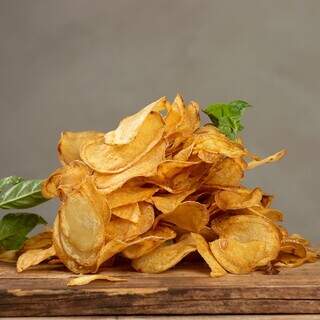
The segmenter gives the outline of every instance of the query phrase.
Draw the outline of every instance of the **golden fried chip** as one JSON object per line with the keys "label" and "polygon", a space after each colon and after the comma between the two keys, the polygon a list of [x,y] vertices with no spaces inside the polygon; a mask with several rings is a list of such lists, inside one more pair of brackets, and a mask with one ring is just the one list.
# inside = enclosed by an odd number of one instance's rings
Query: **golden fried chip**
{"label": "golden fried chip", "polygon": [[195,190],[193,189],[179,193],[173,194],[167,194],[169,193],[164,194],[160,194],[152,197],[152,199],[153,203],[158,210],[163,213],[168,213],[173,211],[178,207],[176,206],[180,205],[185,198]]}
{"label": "golden fried chip", "polygon": [[23,246],[22,251],[25,251],[37,249],[44,249],[48,248],[52,246],[52,238],[53,236],[52,231],[47,231],[40,233],[30,238],[25,241]]}
{"label": "golden fried chip", "polygon": [[147,177],[152,176],[156,174],[158,165],[164,160],[165,152],[165,147],[166,145],[164,141],[161,141],[134,165],[126,170],[120,173],[116,174],[103,174],[95,173],[95,182],[97,187],[100,191],[105,193],[109,193],[119,188],[128,181],[133,178],[138,177]]}
{"label": "golden fried chip", "polygon": [[162,180],[167,180],[171,179],[180,172],[186,168],[199,164],[201,162],[178,161],[180,160],[165,160],[165,161],[159,164],[156,178],[158,178]]}
{"label": "golden fried chip", "polygon": [[92,131],[85,131],[81,132],[62,132],[60,140],[58,146],[58,154],[60,162],[65,165],[75,160],[80,160],[80,150],[83,144],[96,139],[102,138],[104,134],[100,132]]}
{"label": "golden fried chip", "polygon": [[[138,203],[134,203],[130,204],[119,207],[112,209],[111,210],[112,214],[119,218],[130,221],[130,222],[134,223],[138,223],[141,218],[141,211]],[[120,220],[115,220],[118,221],[122,221]],[[112,224],[113,226],[113,221]]]}
{"label": "golden fried chip", "polygon": [[136,259],[152,251],[158,247],[164,242],[175,238],[176,234],[173,230],[168,227],[164,226],[158,226],[155,230],[151,230],[140,237],[145,239],[140,242],[132,245],[123,250],[122,253],[126,258],[132,259]]}
{"label": "golden fried chip", "polygon": [[104,143],[103,139],[98,139],[92,142],[90,142],[82,146],[80,154],[82,160],[95,171],[102,173],[108,173],[108,174],[121,172],[131,167],[136,163],[154,147],[162,138],[164,129],[164,123],[160,114],[152,111],[147,117],[141,126],[137,135],[132,142],[124,145],[108,145]]}
{"label": "golden fried chip", "polygon": [[173,160],[182,161],[187,161],[191,155],[193,150],[193,143],[190,143],[192,144],[186,146],[178,152],[173,156]]}
{"label": "golden fried chip", "polygon": [[275,162],[281,160],[286,154],[286,150],[284,149],[274,154],[263,159],[255,160],[252,161],[248,163],[248,165],[247,169],[249,170],[264,164]]}
{"label": "golden fried chip", "polygon": [[75,286],[86,285],[96,280],[104,280],[112,282],[120,282],[127,281],[126,279],[122,278],[115,277],[104,274],[97,274],[93,275],[90,275],[80,276],[72,279],[68,281],[67,285],[70,286]]}
{"label": "golden fried chip", "polygon": [[243,213],[251,214],[255,214],[264,217],[268,218],[273,221],[282,221],[283,219],[283,215],[281,211],[271,208],[267,208],[260,206],[261,207],[254,206],[256,207],[252,207],[244,209],[245,212]]}
{"label": "golden fried chip", "polygon": [[197,250],[198,252],[209,266],[211,270],[211,277],[218,277],[222,276],[226,274],[226,272],[217,261],[213,255],[206,240],[199,234],[193,233],[191,234],[196,244]]}
{"label": "golden fried chip", "polygon": [[169,269],[174,266],[190,253],[196,251],[196,246],[193,238],[192,238],[190,234],[184,237],[176,243],[172,244],[166,243],[163,244],[159,247],[147,254],[139,258],[132,261],[132,265],[135,270],[140,272],[149,273],[159,273]]}
{"label": "golden fried chip", "polygon": [[142,201],[139,205],[141,212],[139,219],[136,223],[126,220],[120,218],[114,217],[111,220],[106,226],[105,234],[108,240],[115,239],[125,241],[129,241],[146,232],[150,229],[153,224],[154,220],[154,211],[152,205]]}
{"label": "golden fried chip", "polygon": [[2,262],[11,263],[15,263],[18,257],[18,250],[1,250],[0,248],[0,261]]}
{"label": "golden fried chip", "polygon": [[205,206],[197,202],[189,201],[181,203],[174,211],[168,213],[164,213],[158,216],[155,220],[155,226],[161,220],[172,223],[185,230],[197,233],[207,225],[209,221],[209,214]]}
{"label": "golden fried chip", "polygon": [[261,190],[258,187],[252,190],[244,188],[236,188],[232,190],[226,190],[218,191],[215,195],[215,201],[217,206],[222,210],[232,210],[246,208],[255,206],[259,206],[261,204],[262,194]]}
{"label": "golden fried chip", "polygon": [[141,127],[148,116],[152,111],[161,111],[165,107],[166,101],[166,97],[163,97],[150,104],[136,113],[132,115],[121,120],[116,130],[108,132],[105,136],[104,143],[111,145],[123,145],[128,144],[134,140],[138,134]]}
{"label": "golden fried chip", "polygon": [[88,176],[92,174],[92,170],[86,165],[81,161],[76,160],[71,162],[67,165],[63,167],[58,169],[45,180],[42,185],[42,193],[44,197],[49,198],[55,197],[59,196],[59,191],[63,191],[66,192],[70,191],[74,188],[79,186]]}
{"label": "golden fried chip", "polygon": [[259,260],[261,260],[261,253],[264,249],[265,245],[262,241],[257,241],[241,242],[237,240],[233,239],[227,239],[221,238],[210,243],[210,248],[213,255],[221,266],[226,270],[231,273],[236,274],[243,274],[248,273],[252,271],[257,267]]}
{"label": "golden fried chip", "polygon": [[143,201],[150,200],[153,194],[157,192],[159,188],[155,187],[143,187],[135,186],[129,185],[131,186],[123,186],[122,188],[118,189],[115,191],[106,195],[106,197],[108,204],[110,208],[111,209]]}
{"label": "golden fried chip", "polygon": [[207,177],[204,182],[205,186],[213,187],[217,185],[224,186],[239,186],[241,180],[243,176],[243,171],[241,167],[237,164],[235,160],[230,158],[227,158],[221,161],[220,157],[220,163],[217,164],[217,166],[213,166],[211,167]]}
{"label": "golden fried chip", "polygon": [[27,269],[32,266],[38,265],[38,264],[55,255],[56,254],[55,250],[53,246],[49,247],[51,248],[43,249],[39,249],[29,250],[20,255],[17,262],[17,272],[21,272]]}
{"label": "golden fried chip", "polygon": [[279,253],[281,237],[278,229],[271,221],[260,216],[252,215],[234,215],[236,216],[225,217],[213,220],[212,225],[213,230],[218,234],[220,238],[229,239],[227,240],[233,239],[242,243],[246,243],[252,241],[260,241],[264,246],[259,253],[260,257],[260,260],[255,260],[258,266],[262,266],[275,259]]}

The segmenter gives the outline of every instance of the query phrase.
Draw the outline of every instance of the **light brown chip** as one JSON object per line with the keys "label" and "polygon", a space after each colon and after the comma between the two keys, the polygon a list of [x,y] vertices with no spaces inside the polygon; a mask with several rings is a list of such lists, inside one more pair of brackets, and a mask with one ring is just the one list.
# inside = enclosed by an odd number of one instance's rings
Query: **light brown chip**
{"label": "light brown chip", "polygon": [[252,190],[244,188],[236,188],[232,190],[226,190],[218,191],[215,195],[215,201],[217,206],[222,210],[230,210],[241,209],[255,206],[259,206],[261,204],[262,194],[261,190],[258,187]]}
{"label": "light brown chip", "polygon": [[164,128],[164,123],[160,114],[155,112],[151,112],[147,116],[134,140],[127,144],[123,145],[111,145],[105,144],[103,139],[99,139],[88,143],[82,146],[80,154],[82,160],[90,167],[94,170],[101,173],[107,173],[109,174],[122,172],[131,167],[141,159],[146,154],[162,139]]}
{"label": "light brown chip", "polygon": [[11,263],[15,263],[18,257],[18,250],[0,250],[0,261],[2,262]]}
{"label": "light brown chip", "polygon": [[103,174],[95,173],[95,182],[99,190],[104,193],[109,193],[119,188],[128,181],[133,178],[140,177],[148,177],[152,176],[156,174],[158,165],[164,160],[166,143],[162,140],[144,156],[136,164],[124,171],[120,173],[112,174]]}
{"label": "light brown chip", "polygon": [[[133,203],[131,204],[130,204],[119,207],[112,209],[111,210],[112,214],[119,218],[126,220],[127,220],[133,223],[139,223],[137,222],[141,221],[141,211],[138,203]],[[116,222],[112,222],[112,225],[118,221],[122,221],[115,219]]]}
{"label": "light brown chip", "polygon": [[21,272],[27,269],[32,266],[38,265],[38,264],[55,255],[56,254],[55,250],[53,246],[49,247],[51,248],[45,249],[41,249],[29,250],[20,255],[17,262],[17,272]]}
{"label": "light brown chip", "polygon": [[163,97],[153,102],[136,113],[132,115],[121,120],[116,130],[108,132],[105,136],[104,143],[111,145],[123,145],[128,144],[133,141],[138,134],[141,127],[149,114],[153,111],[160,111],[165,108],[166,101],[166,97]]}
{"label": "light brown chip", "polygon": [[196,246],[193,238],[192,238],[190,234],[184,237],[176,243],[170,244],[165,243],[156,249],[145,255],[139,258],[132,261],[132,265],[135,270],[146,273],[159,273],[169,269],[174,266],[190,253],[196,251]]}
{"label": "light brown chip", "polygon": [[193,233],[191,234],[196,244],[197,250],[198,252],[206,262],[210,268],[211,270],[211,277],[218,277],[222,276],[226,274],[226,272],[221,266],[215,258],[212,253],[206,240],[199,234]]}
{"label": "light brown chip", "polygon": [[255,160],[252,161],[248,163],[248,170],[249,170],[262,165],[265,164],[275,162],[281,160],[286,154],[287,153],[285,149],[284,149],[280,151],[263,159]]}
{"label": "light brown chip", "polygon": [[128,281],[125,279],[107,275],[105,274],[96,274],[94,275],[87,275],[81,276],[74,278],[68,281],[67,285],[70,286],[77,286],[86,285],[92,282],[93,281],[99,280],[103,280],[113,282],[117,282]]}
{"label": "light brown chip", "polygon": [[52,238],[53,236],[52,231],[45,231],[33,236],[25,241],[23,246],[22,251],[25,251],[37,249],[46,249],[52,246]]}
{"label": "light brown chip", "polygon": [[208,224],[209,220],[209,214],[205,206],[197,202],[187,201],[182,203],[173,211],[168,213],[164,213],[158,216],[155,221],[155,226],[160,221],[164,221],[172,223],[185,230],[198,233],[202,229]]}
{"label": "light brown chip", "polygon": [[58,146],[58,154],[61,164],[65,165],[75,160],[80,160],[80,150],[83,144],[96,139],[102,138],[104,134],[100,132],[92,131],[85,131],[81,132],[62,132],[60,140]]}

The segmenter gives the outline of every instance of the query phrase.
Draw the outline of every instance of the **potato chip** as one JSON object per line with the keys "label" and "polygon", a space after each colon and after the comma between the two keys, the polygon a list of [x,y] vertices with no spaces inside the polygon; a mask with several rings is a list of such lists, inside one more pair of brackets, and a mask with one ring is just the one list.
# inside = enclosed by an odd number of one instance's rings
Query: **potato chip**
{"label": "potato chip", "polygon": [[239,186],[240,182],[243,177],[243,172],[242,168],[238,165],[234,159],[228,158],[224,158],[226,159],[220,161],[217,165],[210,168],[208,175],[205,180],[204,183],[205,186],[213,187],[217,185],[224,186]]}
{"label": "potato chip", "polygon": [[92,175],[92,170],[86,165],[80,161],[76,160],[71,162],[67,165],[63,167],[58,169],[45,180],[42,185],[42,194],[47,198],[51,198],[59,196],[59,192],[62,191],[66,192],[70,191],[74,188],[81,184],[87,177],[87,176]]}
{"label": "potato chip", "polygon": [[275,259],[279,253],[281,237],[278,229],[271,221],[260,216],[250,215],[236,215],[229,217],[225,217],[213,220],[212,225],[213,230],[218,234],[220,238],[229,239],[227,240],[233,239],[243,243],[254,241],[259,241],[265,246],[260,249],[260,261],[256,261],[257,266],[262,266]]}
{"label": "potato chip", "polygon": [[184,170],[184,169],[198,164],[201,162],[193,162],[174,160],[167,160],[159,164],[157,172],[157,178],[161,179],[162,180],[167,180],[171,179],[180,172]]}
{"label": "potato chip", "polygon": [[274,209],[270,208],[266,208],[261,206],[259,207],[253,207],[245,209],[248,214],[255,214],[264,217],[268,218],[273,221],[282,221],[283,219],[283,215],[281,211]]}
{"label": "potato chip", "polygon": [[100,191],[105,193],[109,193],[119,188],[132,178],[141,177],[148,177],[152,176],[156,174],[158,165],[164,160],[165,150],[165,146],[166,146],[164,141],[161,141],[152,149],[137,163],[123,172],[116,174],[105,174],[95,173],[95,182],[97,187]]}
{"label": "potato chip", "polygon": [[146,187],[134,186],[130,185],[132,186],[123,186],[122,188],[118,189],[115,191],[106,195],[106,197],[108,204],[110,208],[111,209],[143,201],[150,200],[153,194],[157,192],[160,189],[156,187]]}
{"label": "potato chip", "polygon": [[86,285],[94,281],[99,280],[103,280],[113,282],[120,282],[127,281],[126,279],[122,278],[115,277],[104,274],[97,274],[93,275],[87,275],[74,278],[68,281],[67,285],[70,286],[77,286]]}
{"label": "potato chip", "polygon": [[18,255],[18,250],[1,250],[0,248],[0,261],[2,262],[11,263],[15,263],[17,261]]}
{"label": "potato chip", "polygon": [[275,162],[281,160],[286,154],[286,150],[284,149],[274,154],[263,159],[255,160],[252,161],[248,163],[248,170],[250,170],[264,164]]}
{"label": "potato chip", "polygon": [[172,194],[167,193],[165,194],[160,194],[152,197],[152,199],[153,203],[158,210],[163,213],[168,213],[174,211],[190,193],[191,193],[196,189],[192,189],[180,193]]}
{"label": "potato chip", "polygon": [[139,203],[139,207],[141,211],[141,214],[136,224],[130,221],[115,217],[112,218],[110,222],[106,226],[105,234],[108,240],[115,239],[125,241],[129,241],[146,232],[150,229],[153,224],[154,220],[154,211],[152,205],[145,202]]}
{"label": "potato chip", "polygon": [[133,203],[131,204],[130,204],[115,208],[111,209],[112,214],[119,218],[130,221],[130,222],[134,223],[138,223],[141,218],[141,211],[138,203]]}
{"label": "potato chip", "polygon": [[207,210],[205,206],[197,202],[188,201],[181,203],[173,212],[164,213],[158,216],[155,220],[155,225],[161,220],[172,223],[185,230],[197,233],[207,225],[209,221],[209,215]]}
{"label": "potato chip", "polygon": [[187,161],[191,155],[193,150],[193,143],[190,143],[192,144],[186,146],[178,152],[173,156],[173,160],[182,161]]}
{"label": "potato chip", "polygon": [[103,139],[98,139],[92,142],[90,142],[82,146],[80,154],[82,160],[90,167],[96,171],[102,173],[109,173],[107,174],[123,172],[124,170],[129,168],[136,163],[156,145],[162,138],[164,130],[164,123],[160,114],[155,112],[150,112],[141,126],[137,135],[132,142],[124,145],[108,145],[104,143]]}
{"label": "potato chip", "polygon": [[211,251],[207,242],[200,234],[193,233],[191,234],[196,244],[197,250],[198,252],[206,262],[210,268],[211,270],[211,277],[218,277],[222,276],[226,274],[226,272],[217,261],[213,255]]}
{"label": "potato chip", "polygon": [[262,197],[262,193],[260,189],[256,188],[252,190],[244,188],[239,188],[228,191],[226,190],[218,191],[215,195],[215,201],[218,207],[222,210],[232,210],[246,208],[260,205]]}
{"label": "potato chip", "polygon": [[261,253],[264,249],[265,243],[261,241],[257,241],[241,242],[237,240],[233,239],[226,239],[222,238],[212,242],[209,244],[211,251],[213,255],[221,266],[226,270],[231,273],[236,274],[243,274],[248,273],[252,271],[257,267],[259,260],[261,260]]}
{"label": "potato chip", "polygon": [[202,150],[211,153],[218,153],[224,156],[231,158],[238,158],[242,157],[246,155],[246,151],[242,145],[236,142],[229,139],[216,128],[212,125],[206,125],[201,128],[195,133],[194,140],[194,151],[198,152]]}
{"label": "potato chip", "polygon": [[55,250],[53,246],[49,247],[51,248],[43,249],[39,249],[29,250],[20,255],[17,262],[17,272],[21,272],[29,268],[29,267],[37,265],[47,259],[55,255],[56,254]]}
{"label": "potato chip", "polygon": [[163,97],[150,104],[133,115],[132,115],[121,120],[116,130],[108,132],[109,133],[105,134],[104,141],[106,144],[113,145],[123,145],[128,144],[134,140],[138,134],[141,127],[148,116],[152,111],[158,111],[162,110],[165,106],[166,102],[166,97]]}
{"label": "potato chip", "polygon": [[46,231],[33,236],[25,241],[23,246],[22,251],[25,251],[37,249],[44,249],[48,248],[52,246],[52,238],[53,236],[52,231]]}
{"label": "potato chip", "polygon": [[158,226],[155,230],[151,230],[141,236],[141,238],[145,238],[144,240],[138,243],[132,245],[123,250],[122,253],[126,258],[132,259],[136,259],[152,251],[158,247],[164,242],[175,238],[176,234],[173,230],[168,227],[164,226]]}
{"label": "potato chip", "polygon": [[147,254],[137,259],[132,260],[132,265],[135,270],[140,272],[149,273],[159,273],[168,270],[174,266],[190,253],[196,251],[196,246],[194,240],[190,234],[184,237],[177,242],[173,244],[167,243],[162,244],[161,246]]}
{"label": "potato chip", "polygon": [[102,138],[104,134],[100,132],[92,131],[84,131],[82,132],[62,132],[60,140],[58,146],[58,154],[60,162],[64,165],[68,164],[75,160],[80,160],[80,150],[83,144],[96,139]]}

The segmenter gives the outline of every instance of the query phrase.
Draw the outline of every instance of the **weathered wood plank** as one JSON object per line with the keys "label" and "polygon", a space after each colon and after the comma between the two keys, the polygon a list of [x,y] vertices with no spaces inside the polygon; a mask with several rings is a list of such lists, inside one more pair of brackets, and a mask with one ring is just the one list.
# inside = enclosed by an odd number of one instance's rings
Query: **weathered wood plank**
{"label": "weathered wood plank", "polygon": [[47,270],[42,267],[19,274],[15,273],[15,267],[0,263],[0,316],[17,316],[100,315],[153,314],[255,314],[259,313],[272,314],[287,314],[320,313],[320,263],[306,265],[296,269],[282,269],[280,275],[264,275],[257,272],[253,274],[239,276],[231,275],[216,279],[209,278],[207,268],[202,265],[190,266],[183,265],[162,274],[152,275],[137,273],[125,268],[105,269],[101,272],[128,279],[127,282],[110,283],[102,281],[98,281],[86,286],[67,288],[66,283],[71,274],[62,268]]}

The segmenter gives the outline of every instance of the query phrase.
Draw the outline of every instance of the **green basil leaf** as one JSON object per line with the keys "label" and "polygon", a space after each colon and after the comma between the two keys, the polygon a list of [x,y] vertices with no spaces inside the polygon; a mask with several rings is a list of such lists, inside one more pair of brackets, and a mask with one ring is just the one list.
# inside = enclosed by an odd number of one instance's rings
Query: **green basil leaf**
{"label": "green basil leaf", "polygon": [[210,105],[203,111],[208,115],[214,125],[223,133],[231,139],[236,139],[237,135],[243,128],[243,126],[240,121],[244,111],[250,105],[246,102],[241,100],[236,100],[229,103],[218,103]]}
{"label": "green basil leaf", "polygon": [[23,209],[33,207],[44,202],[48,200],[42,196],[41,187],[42,180],[25,180],[27,181],[22,181],[14,185],[10,188],[0,194],[0,208],[5,209],[13,209],[11,208],[19,209]]}
{"label": "green basil leaf", "polygon": [[23,181],[23,179],[22,177],[14,176],[10,176],[0,179],[0,193],[4,187],[11,186],[16,184],[22,181]]}
{"label": "green basil leaf", "polygon": [[20,249],[26,239],[28,234],[33,228],[39,224],[46,224],[46,222],[43,218],[36,214],[28,213],[11,213],[4,216],[0,221],[0,246],[6,250],[16,250]]}

